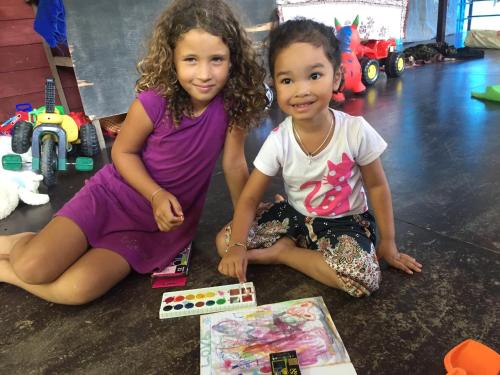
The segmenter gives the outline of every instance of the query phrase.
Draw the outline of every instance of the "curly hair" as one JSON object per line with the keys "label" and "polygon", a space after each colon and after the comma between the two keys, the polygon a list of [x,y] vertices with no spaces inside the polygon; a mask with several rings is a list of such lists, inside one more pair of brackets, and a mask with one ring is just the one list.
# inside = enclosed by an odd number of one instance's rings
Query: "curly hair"
{"label": "curly hair", "polygon": [[246,33],[227,4],[220,0],[176,0],[160,15],[155,25],[149,42],[147,55],[136,65],[140,76],[136,83],[136,92],[153,89],[168,99],[168,111],[172,118],[175,126],[179,125],[182,116],[186,114],[193,115],[193,109],[189,95],[178,82],[174,62],[174,51],[177,42],[182,35],[191,30],[198,28],[222,39],[229,49],[230,55],[231,67],[228,79],[223,89],[224,105],[229,117],[229,127],[236,126],[245,130],[258,125],[263,115],[267,103],[264,84],[265,70],[257,61],[257,56]]}
{"label": "curly hair", "polygon": [[341,56],[340,47],[333,28],[321,23],[305,18],[298,18],[287,21],[272,29],[268,37],[268,62],[271,75],[274,78],[274,64],[279,53],[284,49],[294,43],[309,43],[317,47],[323,47],[325,53],[332,65],[335,71],[339,68],[341,61]]}

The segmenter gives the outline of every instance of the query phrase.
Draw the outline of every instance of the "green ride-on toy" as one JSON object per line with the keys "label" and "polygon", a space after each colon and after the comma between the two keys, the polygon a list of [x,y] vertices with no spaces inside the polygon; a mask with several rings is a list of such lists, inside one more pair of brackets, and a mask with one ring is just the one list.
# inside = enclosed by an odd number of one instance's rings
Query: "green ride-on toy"
{"label": "green ride-on toy", "polygon": [[[32,170],[42,174],[44,184],[49,187],[56,184],[57,176],[57,171],[66,171],[69,164],[74,164],[77,171],[93,171],[93,156],[99,152],[96,129],[91,123],[78,125],[72,117],[64,114],[63,108],[55,105],[55,84],[53,79],[47,79],[45,85],[45,106],[31,113],[33,122],[21,121],[15,124],[12,130],[12,150],[17,154],[27,153],[31,145],[32,151]],[[18,170],[22,168],[21,155],[5,155],[2,159],[3,169]],[[78,145],[81,156],[76,158],[75,163],[69,163],[66,155],[74,149]]]}

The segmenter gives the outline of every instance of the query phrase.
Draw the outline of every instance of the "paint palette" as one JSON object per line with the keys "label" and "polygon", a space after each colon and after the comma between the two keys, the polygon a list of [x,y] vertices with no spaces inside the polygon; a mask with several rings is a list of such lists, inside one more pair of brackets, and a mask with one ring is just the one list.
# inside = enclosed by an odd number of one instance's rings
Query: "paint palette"
{"label": "paint palette", "polygon": [[252,282],[247,283],[227,285],[173,292],[163,293],[159,314],[160,319],[170,318],[184,316],[205,314],[238,309],[246,307],[252,307],[257,306],[255,290]]}

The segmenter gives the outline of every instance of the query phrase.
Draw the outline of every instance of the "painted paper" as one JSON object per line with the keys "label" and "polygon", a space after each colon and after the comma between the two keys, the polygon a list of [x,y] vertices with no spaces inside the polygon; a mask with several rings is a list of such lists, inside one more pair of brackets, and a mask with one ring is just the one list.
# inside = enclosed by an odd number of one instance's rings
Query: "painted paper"
{"label": "painted paper", "polygon": [[298,356],[301,373],[306,375],[315,374],[357,374],[321,296],[289,301],[241,310],[205,315],[200,318],[201,328],[200,353],[200,374],[205,375],[243,374],[241,375],[270,374],[271,370],[269,355],[273,353],[295,350]]}

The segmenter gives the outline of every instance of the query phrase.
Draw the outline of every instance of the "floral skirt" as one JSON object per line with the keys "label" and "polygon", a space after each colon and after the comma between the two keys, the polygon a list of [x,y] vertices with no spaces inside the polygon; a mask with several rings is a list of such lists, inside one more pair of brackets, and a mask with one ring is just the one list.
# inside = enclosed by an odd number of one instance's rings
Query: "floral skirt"
{"label": "floral skirt", "polygon": [[[247,243],[248,249],[266,248],[271,246],[281,238],[287,236],[294,240],[297,246],[321,252],[326,263],[335,271],[343,285],[342,289],[351,295],[358,297],[366,296],[378,289],[381,278],[380,267],[375,253],[376,235],[376,227],[374,217],[367,211],[362,214],[330,219],[328,218],[304,216],[293,208],[286,200],[275,204],[268,204],[260,210],[249,232]],[[231,234],[231,228],[230,223],[226,228],[226,241],[228,244]]]}

